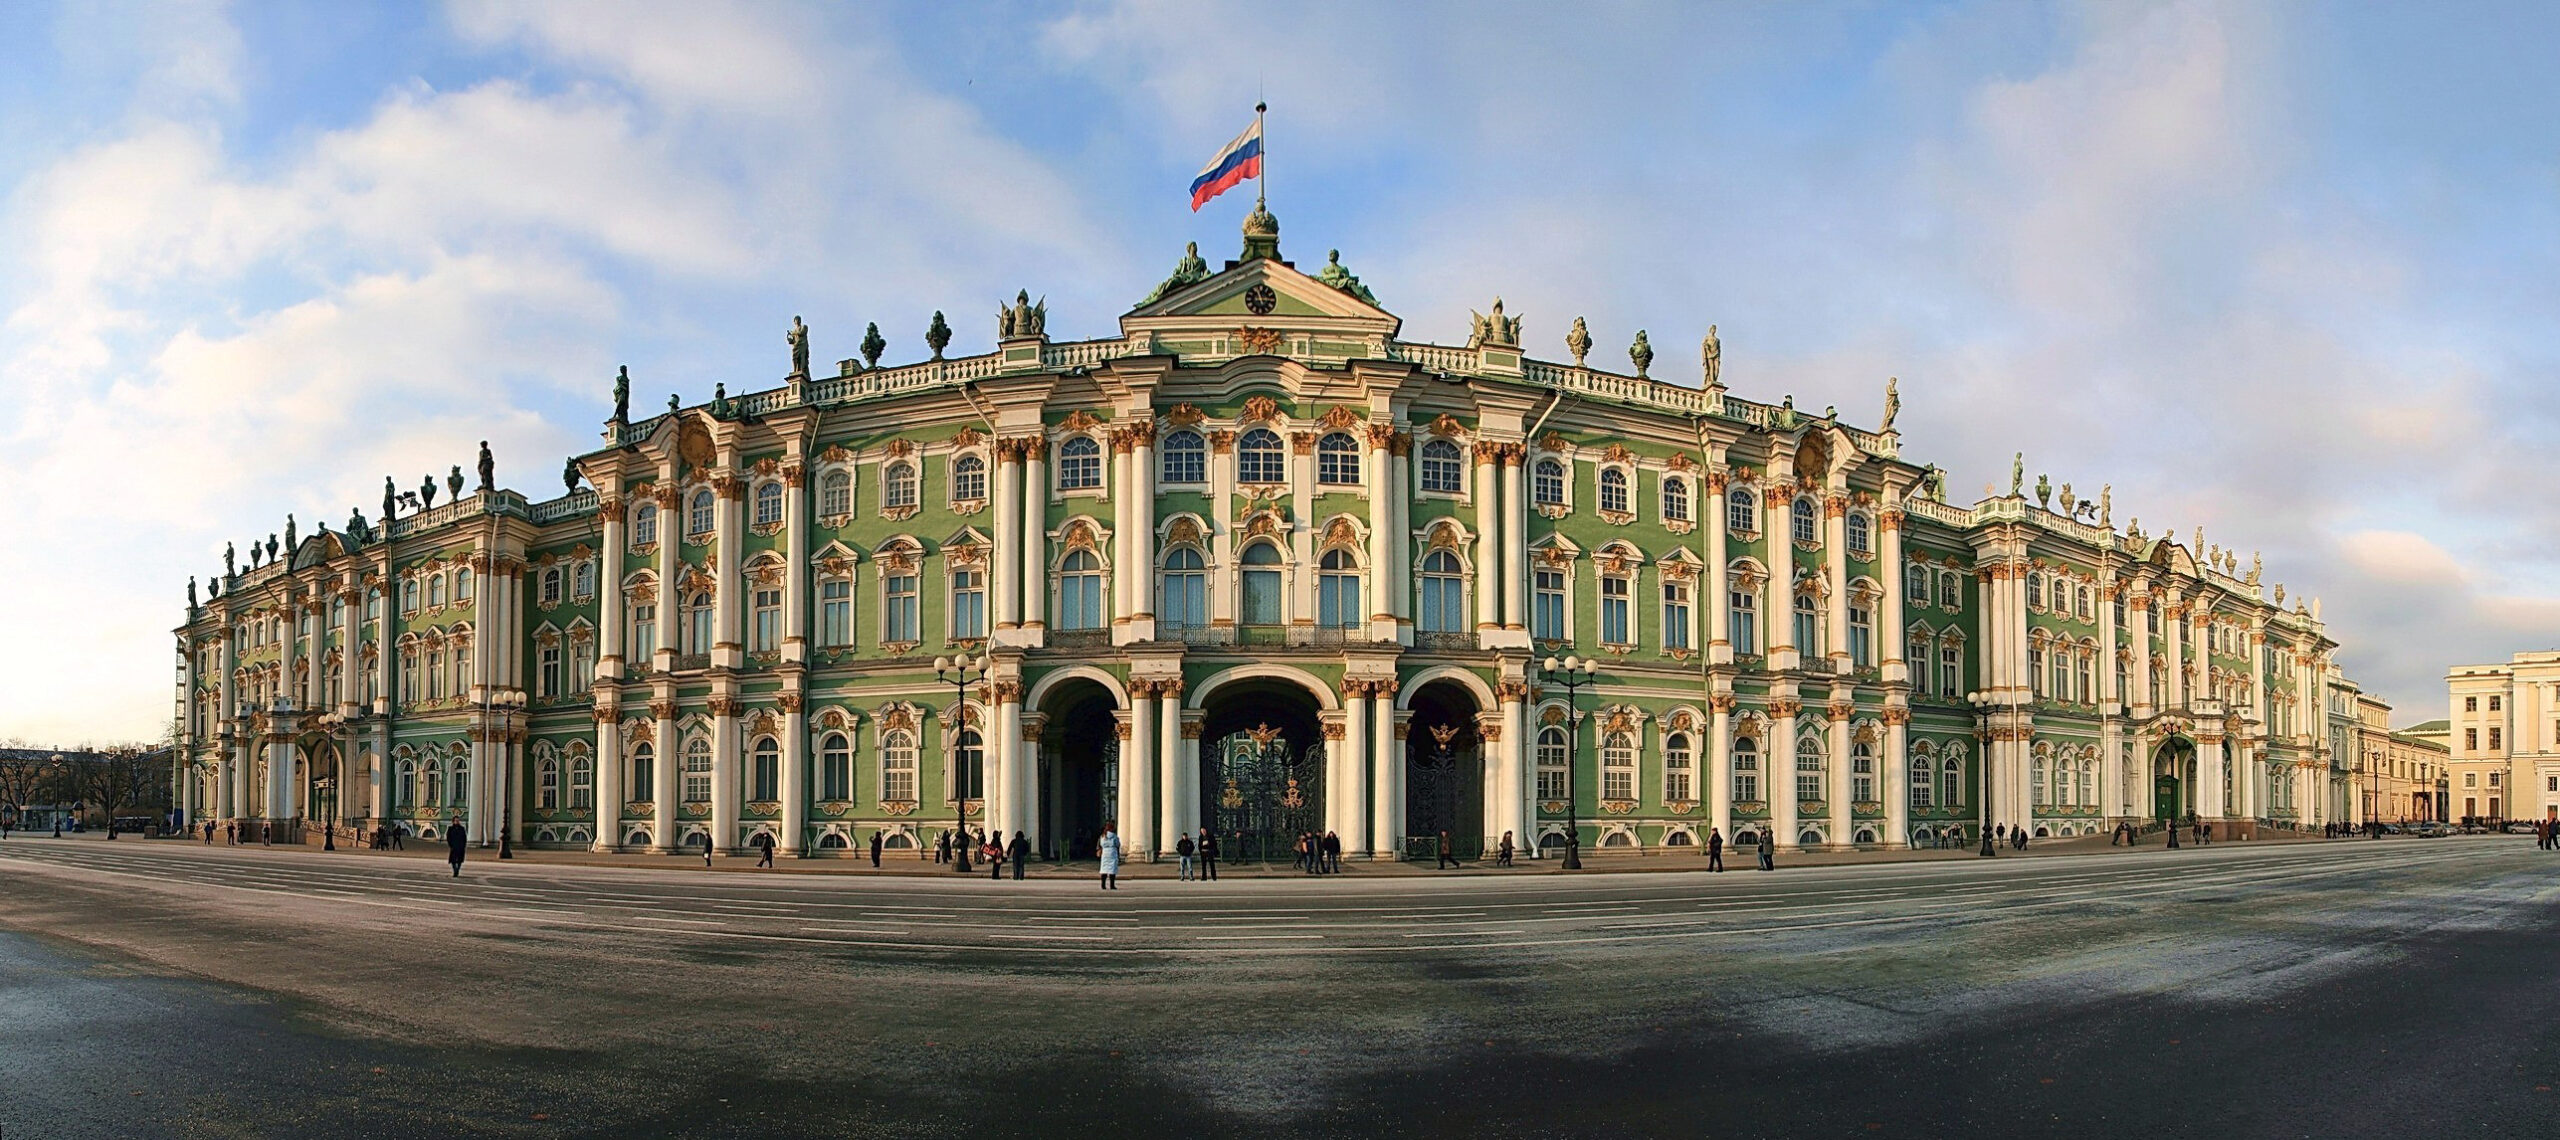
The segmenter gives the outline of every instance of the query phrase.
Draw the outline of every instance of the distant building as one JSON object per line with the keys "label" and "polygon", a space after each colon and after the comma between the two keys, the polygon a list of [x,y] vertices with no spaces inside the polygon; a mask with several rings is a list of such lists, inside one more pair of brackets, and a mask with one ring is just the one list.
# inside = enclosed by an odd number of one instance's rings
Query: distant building
{"label": "distant building", "polygon": [[2446,723],[2450,758],[2450,795],[2456,819],[2471,818],[2490,821],[2560,818],[2560,651],[2517,652],[2508,663],[2457,666],[2449,670],[2450,716]]}

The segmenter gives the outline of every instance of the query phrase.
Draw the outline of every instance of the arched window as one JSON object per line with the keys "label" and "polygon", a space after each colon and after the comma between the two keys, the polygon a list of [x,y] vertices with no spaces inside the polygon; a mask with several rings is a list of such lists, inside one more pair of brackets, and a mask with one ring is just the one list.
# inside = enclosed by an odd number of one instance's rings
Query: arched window
{"label": "arched window", "polygon": [[1733,786],[1733,797],[1736,803],[1761,803],[1760,766],[1760,755],[1757,741],[1750,737],[1735,738],[1732,746]]}
{"label": "arched window", "polygon": [[1932,576],[1924,567],[1913,566],[1906,569],[1906,601],[1914,606],[1925,606],[1931,602],[1931,591],[1930,584]]}
{"label": "arched window", "polygon": [[1846,516],[1845,531],[1849,552],[1854,556],[1862,558],[1872,556],[1871,526],[1868,516],[1862,512],[1852,512]]}
{"label": "arched window", "polygon": [[984,796],[984,757],[980,734],[973,729],[963,728],[953,736],[953,760],[956,769],[952,778],[957,799],[967,801],[981,800]]}
{"label": "arched window", "polygon": [[759,802],[771,802],[780,800],[780,751],[778,742],[769,736],[757,739],[752,750],[752,755],[749,800]]}
{"label": "arched window", "polygon": [[591,757],[582,751],[573,751],[568,762],[569,792],[569,806],[574,810],[587,810],[593,808],[593,765]]}
{"label": "arched window", "polygon": [[1561,460],[1550,457],[1539,460],[1533,471],[1533,498],[1536,504],[1544,506],[1562,506],[1565,501],[1566,480],[1565,469]]}
{"label": "arched window", "polygon": [[1568,785],[1569,739],[1564,728],[1551,725],[1541,728],[1538,738],[1536,757],[1538,799],[1545,802],[1561,801],[1567,798]]}
{"label": "arched window", "polygon": [[1925,755],[1917,755],[1911,760],[1909,775],[1909,806],[1916,810],[1929,810],[1933,805],[1933,777],[1931,759]]}
{"label": "arched window", "polygon": [[2083,759],[2078,765],[2078,802],[2084,806],[2095,806],[2094,793],[2094,760]]}
{"label": "arched window", "polygon": [[2030,773],[2031,778],[2030,803],[2040,807],[2049,805],[2049,758],[2039,755],[2032,758]]}
{"label": "arched window", "polygon": [[2034,609],[2041,609],[2043,605],[2044,591],[2043,583],[2044,575],[2040,572],[2027,574],[2025,581],[2025,599],[2028,606]]}
{"label": "arched window", "polygon": [[1747,536],[1757,532],[1755,496],[1749,487],[1736,485],[1726,492],[1726,526],[1728,533],[1737,536]]}
{"label": "arched window", "polygon": [[1818,526],[1820,516],[1817,506],[1810,496],[1800,496],[1794,500],[1791,506],[1791,535],[1793,541],[1800,544],[1815,545],[1820,542]]}
{"label": "arched window", "polygon": [[691,596],[687,604],[687,624],[688,640],[683,652],[691,654],[707,654],[712,650],[714,638],[714,612],[712,596],[708,591],[698,591]]}
{"label": "arched window", "polygon": [[712,746],[707,738],[697,736],[687,744],[682,759],[682,800],[691,803],[708,803],[712,797]]}
{"label": "arched window", "polygon": [[535,798],[537,810],[549,811],[558,809],[561,786],[561,770],[557,760],[546,756],[536,762]]}
{"label": "arched window", "polygon": [[643,803],[654,801],[654,780],[655,770],[653,746],[649,742],[643,741],[634,745],[629,761],[629,780],[625,783],[628,802]]}
{"label": "arched window", "polygon": [[428,578],[428,603],[431,608],[440,608],[446,603],[446,577],[441,574],[431,574]]}
{"label": "arched window", "polygon": [[1820,642],[1819,616],[1815,596],[1808,592],[1800,592],[1794,596],[1793,611],[1795,647],[1801,656],[1809,658],[1820,656],[1824,652]]}
{"label": "arched window", "polygon": [[1870,803],[1879,801],[1876,784],[1876,764],[1873,744],[1865,741],[1853,742],[1851,759],[1852,801],[1858,803]]}
{"label": "arched window", "polygon": [[1631,497],[1626,470],[1610,467],[1601,469],[1598,482],[1599,509],[1612,512],[1629,512],[1631,505]]}
{"label": "arched window", "polygon": [[1063,490],[1089,489],[1102,487],[1102,454],[1100,444],[1089,436],[1076,436],[1065,441],[1059,449],[1058,473],[1059,487]]}
{"label": "arched window", "polygon": [[2077,699],[2082,703],[2095,703],[2097,695],[2093,686],[2093,674],[2094,652],[2085,648],[2075,656]]}
{"label": "arched window", "polygon": [[544,570],[540,580],[540,605],[546,608],[555,607],[561,603],[564,581],[564,577],[560,568],[552,567]]}
{"label": "arched window", "polygon": [[691,497],[687,515],[686,533],[690,536],[708,535],[714,527],[714,493],[708,487],[696,491]]}
{"label": "arched window", "polygon": [[1358,485],[1361,477],[1361,466],[1358,442],[1348,433],[1328,433],[1319,440],[1317,452],[1317,476],[1319,484],[1332,485]]}
{"label": "arched window", "polygon": [[470,765],[467,755],[457,754],[449,759],[449,772],[446,785],[447,806],[458,808],[468,805],[470,783]]}
{"label": "arched window", "polygon": [[1447,549],[1429,551],[1422,561],[1422,604],[1416,625],[1421,631],[1450,633],[1465,631],[1463,573],[1458,559]]}
{"label": "arched window", "polygon": [[1755,654],[1759,652],[1756,630],[1756,607],[1758,598],[1756,590],[1737,587],[1729,592],[1728,639],[1735,654]]}
{"label": "arched window", "polygon": [[418,801],[419,766],[414,760],[404,759],[399,762],[394,790],[396,806],[403,808],[413,807]]}
{"label": "arched window", "polygon": [[1691,737],[1684,733],[1673,733],[1666,736],[1663,743],[1664,801],[1669,802],[1694,802]]}
{"label": "arched window", "polygon": [[1059,616],[1062,630],[1102,629],[1106,620],[1102,602],[1102,573],[1098,557],[1091,551],[1077,550],[1069,554],[1061,563]]}
{"label": "arched window", "polygon": [[1170,550],[1165,556],[1158,613],[1160,621],[1169,628],[1201,627],[1208,624],[1205,608],[1205,564],[1202,555],[1195,549],[1183,547]]}
{"label": "arched window", "polygon": [[[916,467],[910,463],[902,460],[889,463],[883,470],[883,508],[896,509],[914,507],[920,502]],[[1062,472],[1066,466],[1062,463]]]}
{"label": "arched window", "polygon": [[474,597],[473,571],[467,565],[455,570],[455,588],[453,599],[457,604],[471,601]]}
{"label": "arched window", "polygon": [[1960,805],[1962,786],[1962,763],[1960,757],[1951,755],[1944,759],[1941,766],[1940,793],[1940,803],[1946,807],[1952,808]]}
{"label": "arched window", "polygon": [[657,540],[657,528],[658,514],[657,507],[652,503],[643,502],[635,508],[632,521],[632,543],[641,545],[654,544]]}
{"label": "arched window", "polygon": [[850,750],[847,736],[841,733],[829,733],[820,741],[820,800],[831,802],[842,802],[850,799]]}
{"label": "arched window", "polygon": [[582,601],[592,596],[594,589],[595,563],[591,560],[582,560],[575,564],[572,576],[572,594]]}
{"label": "arched window", "polygon": [[1358,628],[1365,619],[1361,609],[1360,576],[1356,562],[1348,550],[1334,549],[1325,552],[1320,561],[1318,609],[1318,625],[1329,628]]}
{"label": "arched window", "polygon": [[780,482],[765,482],[755,490],[753,519],[756,526],[779,525],[784,519],[784,488]]}
{"label": "arched window", "polygon": [[1166,435],[1163,447],[1161,481],[1170,484],[1196,484],[1206,482],[1206,449],[1203,437],[1197,431],[1179,430]]}
{"label": "arched window", "polygon": [[884,734],[881,741],[881,797],[883,801],[912,803],[917,799],[916,780],[917,751],[914,738],[902,729]]}
{"label": "arched window", "polygon": [[1948,571],[1939,575],[1939,604],[1943,609],[1956,610],[1961,608],[1962,603],[1961,580],[1959,575],[1952,571]]}
{"label": "arched window", "polygon": [[1632,736],[1626,733],[1610,733],[1603,744],[1601,760],[1601,797],[1605,800],[1630,800],[1634,798],[1636,774],[1636,752]]}
{"label": "arched window", "polygon": [[911,570],[905,573],[891,572],[883,576],[882,636],[884,641],[895,643],[913,643],[921,640],[920,627],[919,575]]}
{"label": "arched window", "polygon": [[2084,585],[2077,588],[2077,603],[2076,612],[2081,620],[2088,621],[2093,619],[2094,609],[2094,593],[2090,587]]}
{"label": "arched window", "polygon": [[1241,553],[1241,587],[1242,611],[1240,619],[1244,625],[1277,626],[1285,620],[1282,573],[1279,568],[1283,560],[1277,546],[1268,540],[1248,545]]}
{"label": "arched window", "polygon": [[431,758],[424,763],[422,770],[422,790],[420,801],[423,805],[430,807],[442,806],[444,801],[445,771],[443,763],[439,759]]}
{"label": "arched window", "polygon": [[1690,518],[1690,497],[1687,479],[1676,476],[1664,478],[1661,487],[1661,516],[1667,521],[1687,522]]}
{"label": "arched window", "polygon": [[820,479],[820,515],[830,517],[839,517],[851,514],[851,476],[846,471],[839,469],[826,472]]}
{"label": "arched window", "polygon": [[1797,798],[1800,803],[1822,802],[1824,798],[1825,761],[1821,739],[1817,734],[1807,733],[1798,739],[1795,754],[1795,773]]}
{"label": "arched window", "polygon": [[1269,429],[1257,427],[1244,433],[1237,442],[1238,481],[1247,484],[1277,484],[1285,482],[1284,449],[1280,436]]}
{"label": "arched window", "polygon": [[1463,484],[1463,459],[1457,444],[1445,439],[1433,439],[1423,445],[1420,456],[1421,490],[1430,492],[1459,493]]}

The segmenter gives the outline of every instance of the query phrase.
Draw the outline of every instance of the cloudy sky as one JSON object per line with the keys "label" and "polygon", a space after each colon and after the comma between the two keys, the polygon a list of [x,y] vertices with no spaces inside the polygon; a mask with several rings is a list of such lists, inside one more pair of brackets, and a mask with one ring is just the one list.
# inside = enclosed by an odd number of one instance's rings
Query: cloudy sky
{"label": "cloudy sky", "polygon": [[2005,474],[2011,451],[2084,494],[2111,483],[2118,517],[2266,556],[2270,578],[2322,599],[2349,670],[2415,719],[2442,714],[2444,667],[2560,644],[2560,506],[2550,461],[2560,430],[2560,210],[2560,6],[2359,4],[1409,5],[947,4],[871,9],[766,4],[362,6],[0,3],[0,432],[14,492],[0,497],[1,738],[152,737],[168,716],[184,579],[218,572],[223,544],[373,508],[386,472],[410,486],[493,441],[503,482],[549,496],[563,455],[593,445],[616,364],[631,365],[639,404],[770,386],[787,366],[782,329],[804,314],[820,361],[852,355],[866,321],[912,360],[934,309],[953,313],[958,353],[989,348],[995,304],[1021,287],[1049,297],[1053,336],[1103,336],[1196,239],[1214,259],[1234,246],[1242,195],[1188,212],[1188,178],[1268,98],[1273,206],[1302,265],[1336,247],[1418,339],[1463,340],[1466,312],[1501,294],[1544,356],[1580,314],[1612,360],[1640,327],[1678,363],[1714,321],[1738,392],[1875,420],[1886,375],[1902,377],[1906,455],[1943,464],[1966,499]]}

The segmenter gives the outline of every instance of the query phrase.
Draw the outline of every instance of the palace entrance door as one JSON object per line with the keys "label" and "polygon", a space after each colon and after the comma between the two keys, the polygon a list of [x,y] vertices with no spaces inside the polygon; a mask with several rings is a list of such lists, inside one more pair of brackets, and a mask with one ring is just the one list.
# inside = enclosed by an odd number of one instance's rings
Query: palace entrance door
{"label": "palace entrance door", "polygon": [[1302,833],[1322,834],[1324,747],[1320,742],[1303,747],[1281,730],[1265,724],[1233,733],[1204,749],[1201,817],[1218,834],[1222,861],[1278,862],[1294,858],[1296,836]]}
{"label": "palace entrance door", "polygon": [[1424,686],[1414,697],[1406,744],[1405,858],[1436,860],[1439,835],[1448,832],[1454,857],[1467,860],[1480,859],[1486,846],[1482,744],[1475,727],[1476,703],[1471,694],[1453,682],[1437,681]]}

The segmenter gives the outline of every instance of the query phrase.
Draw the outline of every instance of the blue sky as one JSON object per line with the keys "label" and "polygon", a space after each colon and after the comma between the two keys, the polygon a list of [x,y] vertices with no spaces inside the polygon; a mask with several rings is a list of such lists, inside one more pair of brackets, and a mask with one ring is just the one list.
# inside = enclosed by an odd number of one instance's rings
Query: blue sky
{"label": "blue sky", "polygon": [[1906,455],[1947,466],[1965,498],[2004,474],[2012,451],[2084,494],[2111,484],[2118,516],[2265,556],[2270,578],[2320,599],[2350,671],[2415,720],[2440,713],[2444,667],[2560,643],[2560,515],[2547,460],[2560,420],[2560,80],[2545,58],[2560,29],[2553,5],[2183,4],[1576,5],[678,5],[0,4],[0,418],[0,441],[34,493],[0,499],[0,521],[28,540],[0,549],[0,623],[37,652],[0,659],[0,738],[149,737],[170,708],[170,637],[186,575],[215,572],[224,543],[328,519],[494,444],[504,481],[548,495],[563,455],[593,441],[615,365],[631,365],[639,404],[770,386],[787,364],[781,330],[805,315],[819,360],[849,356],[870,320],[911,360],[933,310],[949,313],[961,353],[989,345],[995,305],[1021,287],[1049,298],[1053,335],[1096,336],[1169,270],[1186,240],[1229,256],[1243,196],[1187,210],[1188,178],[1268,98],[1271,190],[1289,256],[1313,266],[1335,247],[1418,339],[1462,340],[1466,313],[1502,295],[1544,356],[1581,315],[1609,361],[1642,329],[1681,376],[1712,321],[1738,392],[1875,420],[1886,375],[1902,378]]}

